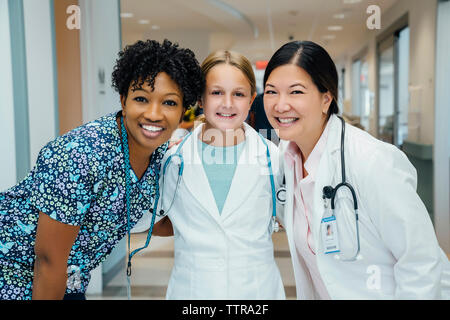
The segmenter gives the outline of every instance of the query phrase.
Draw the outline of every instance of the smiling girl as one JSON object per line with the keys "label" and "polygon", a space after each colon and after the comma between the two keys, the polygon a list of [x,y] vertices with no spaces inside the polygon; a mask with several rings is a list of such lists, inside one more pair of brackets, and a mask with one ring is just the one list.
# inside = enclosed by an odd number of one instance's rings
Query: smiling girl
{"label": "smiling girl", "polygon": [[115,246],[154,203],[161,161],[167,149],[167,141],[180,122],[186,108],[195,103],[199,98],[203,88],[203,80],[200,68],[192,51],[180,48],[166,40],[162,44],[151,40],[144,42],[140,41],[120,52],[112,77],[114,87],[120,95],[122,109],[77,128],[49,143],[41,150],[35,167],[21,183],[0,194],[0,299],[83,299],[90,279],[90,271],[103,262]]}
{"label": "smiling girl", "polygon": [[[250,62],[240,54],[227,51],[219,51],[208,56],[201,66],[207,84],[201,100],[206,122],[200,125],[178,146],[168,152],[162,165],[167,164],[167,170],[161,180],[162,209],[166,210],[173,227],[175,243],[175,261],[167,291],[167,299],[284,299],[285,295],[279,271],[274,259],[272,239],[272,192],[268,169],[268,150],[273,161],[277,159],[277,147],[263,138],[244,122],[256,94],[255,78]],[[178,167],[174,162],[183,157],[184,169],[180,181]],[[273,162],[274,172],[277,166]]]}

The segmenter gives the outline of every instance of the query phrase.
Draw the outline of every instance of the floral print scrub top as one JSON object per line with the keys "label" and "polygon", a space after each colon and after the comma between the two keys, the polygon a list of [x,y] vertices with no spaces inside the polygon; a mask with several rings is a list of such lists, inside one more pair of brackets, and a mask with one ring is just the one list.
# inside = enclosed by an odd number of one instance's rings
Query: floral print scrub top
{"label": "floral print scrub top", "polygon": [[[34,263],[35,259],[34,249],[39,211],[43,212],[56,220],[69,225],[80,226],[80,230],[68,258],[68,277],[66,293],[85,293],[90,279],[90,271],[104,261],[114,247],[127,234],[127,216],[125,206],[125,188],[124,157],[122,149],[121,138],[115,117],[120,113],[113,113],[81,126],[49,143],[40,151],[36,165],[24,180],[10,189],[0,194],[0,299],[31,299]],[[153,207],[161,161],[167,149],[167,143],[156,149],[151,158],[150,164],[140,181],[131,170],[130,210],[130,227],[132,228],[147,210]]]}

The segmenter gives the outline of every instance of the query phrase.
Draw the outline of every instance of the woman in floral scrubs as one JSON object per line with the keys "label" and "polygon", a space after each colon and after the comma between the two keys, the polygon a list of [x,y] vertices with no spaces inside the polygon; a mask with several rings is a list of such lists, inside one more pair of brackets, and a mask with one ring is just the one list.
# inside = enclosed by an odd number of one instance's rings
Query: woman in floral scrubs
{"label": "woman in floral scrubs", "polygon": [[134,226],[146,211],[153,207],[161,162],[167,148],[167,141],[180,122],[187,107],[194,104],[198,100],[203,88],[203,81],[197,60],[190,50],[180,48],[166,40],[162,44],[155,41],[140,41],[120,52],[113,74],[113,85],[120,95],[122,109],[79,127],[49,143],[40,151],[36,165],[24,180],[17,185],[0,194],[0,299],[83,299],[90,279],[90,271],[104,261],[114,247],[127,234],[127,217],[125,199],[125,160],[121,132],[121,116],[127,135],[131,168],[130,173],[130,228]]}

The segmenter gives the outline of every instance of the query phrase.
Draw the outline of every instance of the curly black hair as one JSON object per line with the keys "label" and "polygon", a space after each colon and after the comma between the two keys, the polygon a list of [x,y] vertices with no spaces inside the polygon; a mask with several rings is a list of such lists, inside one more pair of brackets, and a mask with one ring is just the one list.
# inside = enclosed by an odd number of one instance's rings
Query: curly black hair
{"label": "curly black hair", "polygon": [[154,40],[139,41],[132,45],[126,46],[124,50],[120,52],[112,74],[112,87],[122,96],[127,97],[130,86],[134,89],[140,88],[146,82],[153,90],[155,78],[160,72],[166,72],[179,87],[183,94],[183,105],[186,109],[193,105],[199,100],[204,88],[205,82],[201,69],[194,53],[188,49],[179,48],[177,44],[165,39],[162,44]]}

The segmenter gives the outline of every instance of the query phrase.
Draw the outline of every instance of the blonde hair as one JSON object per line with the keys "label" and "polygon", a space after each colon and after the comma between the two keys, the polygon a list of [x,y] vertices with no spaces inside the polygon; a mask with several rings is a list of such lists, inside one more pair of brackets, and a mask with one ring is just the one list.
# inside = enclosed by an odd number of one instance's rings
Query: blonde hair
{"label": "blonde hair", "polygon": [[225,50],[219,50],[210,54],[203,62],[201,68],[203,75],[205,79],[209,71],[215,66],[219,64],[228,64],[233,66],[241,70],[249,82],[251,89],[251,96],[256,92],[256,82],[255,77],[252,66],[249,60],[244,56],[236,52]]}

